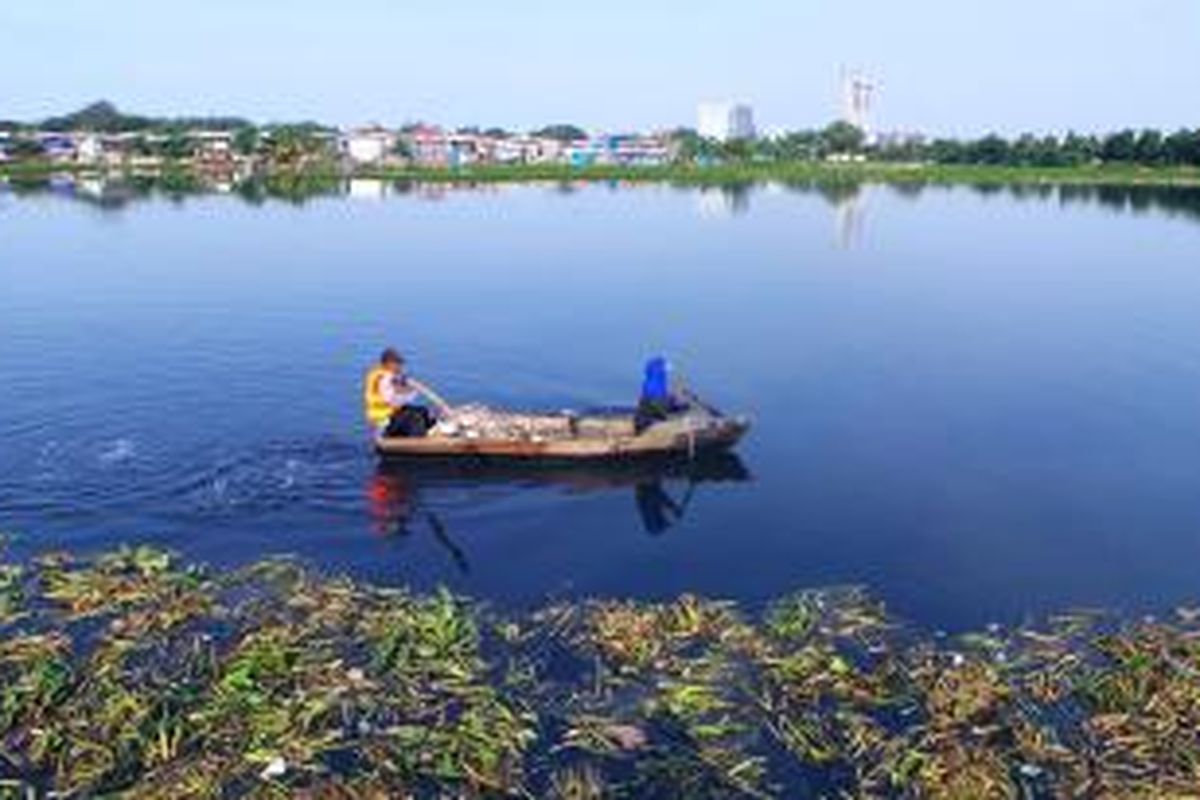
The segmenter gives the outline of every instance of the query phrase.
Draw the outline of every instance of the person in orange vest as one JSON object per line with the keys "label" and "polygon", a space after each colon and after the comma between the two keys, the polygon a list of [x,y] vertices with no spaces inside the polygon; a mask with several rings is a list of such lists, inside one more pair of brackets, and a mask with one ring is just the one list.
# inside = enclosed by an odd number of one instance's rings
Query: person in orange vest
{"label": "person in orange vest", "polygon": [[377,365],[368,371],[364,381],[364,413],[375,436],[424,436],[436,421],[429,408],[418,403],[421,396],[430,400],[443,413],[450,412],[450,407],[432,389],[405,373],[405,360],[395,348],[388,347],[383,352]]}

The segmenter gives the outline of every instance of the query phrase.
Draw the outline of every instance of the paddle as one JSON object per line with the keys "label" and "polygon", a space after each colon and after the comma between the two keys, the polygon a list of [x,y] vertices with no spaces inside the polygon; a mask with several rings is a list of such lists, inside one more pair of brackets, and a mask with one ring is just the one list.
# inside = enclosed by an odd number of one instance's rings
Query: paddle
{"label": "paddle", "polygon": [[699,407],[710,414],[715,417],[724,417],[723,413],[719,410],[704,401],[695,393],[690,388],[681,376],[678,381],[678,386],[677,391],[680,396]]}
{"label": "paddle", "polygon": [[407,381],[416,391],[430,399],[438,407],[440,412],[444,415],[449,415],[454,412],[454,408],[442,397],[438,393],[425,383],[414,378],[408,377]]}

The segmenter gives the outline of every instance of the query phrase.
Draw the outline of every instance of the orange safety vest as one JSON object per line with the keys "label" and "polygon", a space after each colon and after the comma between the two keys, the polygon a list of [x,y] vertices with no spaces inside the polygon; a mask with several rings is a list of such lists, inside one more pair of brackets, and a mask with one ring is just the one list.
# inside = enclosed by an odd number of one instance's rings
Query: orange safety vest
{"label": "orange safety vest", "polygon": [[365,416],[370,423],[377,426],[386,424],[392,416],[394,409],[386,400],[380,388],[382,379],[392,379],[394,373],[381,366],[377,366],[368,371],[365,379],[363,396]]}

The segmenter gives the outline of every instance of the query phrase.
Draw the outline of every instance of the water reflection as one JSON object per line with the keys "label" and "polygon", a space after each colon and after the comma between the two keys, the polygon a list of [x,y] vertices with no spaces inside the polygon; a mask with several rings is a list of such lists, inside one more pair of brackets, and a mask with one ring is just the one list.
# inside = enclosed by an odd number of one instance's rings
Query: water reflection
{"label": "water reflection", "polygon": [[742,215],[750,210],[750,195],[754,186],[750,184],[731,184],[716,187],[710,186],[698,188],[696,196],[696,209],[700,216],[708,218],[724,218]]}
{"label": "water reflection", "polygon": [[678,458],[642,460],[630,462],[539,465],[508,461],[414,460],[382,460],[368,481],[366,493],[372,531],[378,535],[406,537],[428,532],[450,555],[460,572],[469,572],[468,557],[433,504],[427,500],[440,492],[503,487],[558,490],[573,495],[629,490],[641,529],[652,536],[662,535],[681,521],[688,512],[700,485],[749,481],[753,478],[737,454],[719,453],[692,460]]}
{"label": "water reflection", "polygon": [[455,542],[439,514],[419,502],[420,483],[408,470],[380,468],[370,479],[367,490],[368,507],[374,534],[383,537],[408,537],[418,534],[422,530],[427,531],[449,555],[459,573],[465,575],[470,573],[470,566],[465,553]]}
{"label": "water reflection", "polygon": [[[120,210],[133,203],[164,197],[178,203],[195,196],[230,194],[255,207],[272,200],[298,204],[327,196],[377,201],[402,196],[437,202],[458,193],[502,193],[513,185],[493,182],[424,182],[408,179],[348,178],[290,173],[254,176],[234,176],[181,173],[136,173],[118,176],[103,174],[69,174],[0,177],[0,191],[16,196],[46,194],[85,203],[107,211]],[[885,184],[893,196],[914,201],[929,191],[969,191],[980,196],[1070,205],[1095,205],[1120,213],[1158,212],[1200,220],[1200,187],[1161,185],[1121,185],[982,182],[957,186],[914,181]],[[757,194],[767,191],[819,197],[833,208],[834,242],[842,250],[861,244],[865,235],[866,190],[873,184],[841,176],[835,179],[819,179],[758,184],[744,182],[713,186],[679,187],[694,193],[696,213],[705,218],[726,218],[747,215]],[[572,194],[598,182],[576,180],[534,182],[557,193]],[[622,182],[602,181],[616,191],[625,187]]]}
{"label": "water reflection", "polygon": [[854,191],[846,194],[835,201],[835,239],[837,246],[841,249],[849,249],[861,242],[864,232],[865,205],[862,192],[856,186]]}

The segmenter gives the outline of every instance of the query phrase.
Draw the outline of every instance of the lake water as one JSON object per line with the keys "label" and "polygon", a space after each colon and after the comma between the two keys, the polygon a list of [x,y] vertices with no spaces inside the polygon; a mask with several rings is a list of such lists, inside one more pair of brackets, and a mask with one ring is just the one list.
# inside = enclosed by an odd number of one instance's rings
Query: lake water
{"label": "lake water", "polygon": [[[57,181],[46,187],[0,187],[0,529],[17,534],[17,553],[153,542],[210,563],[230,566],[285,552],[379,583],[451,587],[501,605],[530,605],[558,596],[670,597],[686,590],[756,604],[798,588],[861,583],[909,620],[950,630],[1085,605],[1155,613],[1200,597],[1200,194],[1197,190],[760,187],[721,191],[652,186],[410,187],[363,181],[295,203],[262,193],[173,195],[88,182]],[[360,406],[360,374],[389,342],[407,352],[412,370],[454,401],[560,409],[631,402],[645,356],[663,352],[710,402],[756,420],[734,459],[662,470],[380,469],[365,443]]]}

